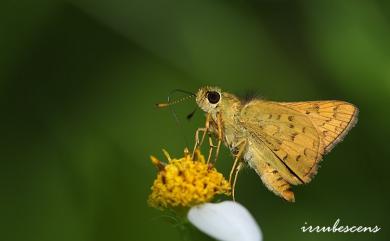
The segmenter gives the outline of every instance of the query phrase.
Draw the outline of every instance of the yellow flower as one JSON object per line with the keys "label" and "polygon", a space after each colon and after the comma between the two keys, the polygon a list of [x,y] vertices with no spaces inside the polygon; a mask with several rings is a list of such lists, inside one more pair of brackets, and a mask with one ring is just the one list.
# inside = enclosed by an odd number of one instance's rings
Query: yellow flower
{"label": "yellow flower", "polygon": [[193,160],[187,149],[184,150],[184,157],[177,159],[171,159],[168,153],[164,150],[163,150],[169,162],[167,165],[163,163],[153,156],[151,156],[152,163],[159,168],[158,174],[151,188],[152,192],[149,197],[148,201],[151,206],[156,208],[179,207],[189,207],[210,201],[215,195],[220,194],[230,195],[230,184],[215,168],[207,164],[204,157],[199,150],[196,151]]}

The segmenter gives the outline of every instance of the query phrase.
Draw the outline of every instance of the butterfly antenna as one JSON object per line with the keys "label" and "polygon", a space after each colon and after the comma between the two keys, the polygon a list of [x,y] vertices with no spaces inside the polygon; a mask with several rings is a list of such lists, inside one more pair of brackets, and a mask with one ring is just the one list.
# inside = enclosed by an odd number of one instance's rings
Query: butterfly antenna
{"label": "butterfly antenna", "polygon": [[[188,99],[197,96],[194,93],[179,89],[174,89],[176,90],[171,91],[167,98],[167,103],[159,103],[155,105],[159,108],[163,108],[168,107],[175,104],[179,103]],[[188,95],[176,100],[172,101],[171,100],[171,95],[172,95],[177,92],[181,92],[187,94],[189,94]]]}
{"label": "butterfly antenna", "polygon": [[[183,126],[182,126],[178,117],[172,105],[176,104],[194,97],[196,96],[194,93],[187,91],[179,89],[174,89],[176,90],[171,91],[167,98],[167,103],[159,103],[155,105],[159,108],[163,108],[168,107],[170,110],[174,118],[177,125],[181,130],[182,135],[184,140],[185,140],[186,146],[188,146],[188,141],[184,134]],[[187,94],[187,96],[185,96],[179,99],[171,101],[171,97],[175,92],[179,92]],[[189,119],[194,115],[196,108],[194,111],[190,113],[187,117],[187,119]]]}

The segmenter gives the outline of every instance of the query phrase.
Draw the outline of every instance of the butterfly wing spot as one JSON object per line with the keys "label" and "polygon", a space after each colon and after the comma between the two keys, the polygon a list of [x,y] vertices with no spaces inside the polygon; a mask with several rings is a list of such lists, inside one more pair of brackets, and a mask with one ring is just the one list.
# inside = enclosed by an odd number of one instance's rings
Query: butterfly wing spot
{"label": "butterfly wing spot", "polygon": [[296,158],[297,163],[299,161],[301,161],[302,156],[301,155],[297,155]]}
{"label": "butterfly wing spot", "polygon": [[351,117],[351,115],[349,114],[337,112],[333,113],[333,118],[334,118],[338,120],[344,121],[345,122],[349,122]]}
{"label": "butterfly wing spot", "polygon": [[283,187],[287,187],[290,188],[290,185],[286,182],[283,183],[278,186],[279,189],[283,189]]}
{"label": "butterfly wing spot", "polygon": [[331,137],[328,139],[333,138],[337,138],[337,134],[334,132],[329,130],[325,130],[322,132],[324,137]]}
{"label": "butterfly wing spot", "polygon": [[335,132],[340,131],[340,129],[338,129],[338,126],[329,124],[330,123],[325,122],[321,127],[322,127],[330,131]]}
{"label": "butterfly wing spot", "polygon": [[305,153],[303,154],[307,157],[315,157],[316,155],[316,153],[312,150],[308,148],[305,148],[303,153]]}
{"label": "butterfly wing spot", "polygon": [[306,131],[306,127],[303,127],[302,129],[302,133],[304,133],[305,135]]}
{"label": "butterfly wing spot", "polygon": [[291,134],[291,141],[293,141],[294,142],[296,137],[298,134],[299,133],[295,132]]}
{"label": "butterfly wing spot", "polygon": [[277,134],[280,130],[280,127],[276,125],[272,125],[272,124],[270,125],[265,125],[263,129],[264,132],[268,133],[268,134],[273,136],[273,135]]}
{"label": "butterfly wing spot", "polygon": [[287,152],[282,158],[283,161],[286,161],[288,157],[288,156]]}

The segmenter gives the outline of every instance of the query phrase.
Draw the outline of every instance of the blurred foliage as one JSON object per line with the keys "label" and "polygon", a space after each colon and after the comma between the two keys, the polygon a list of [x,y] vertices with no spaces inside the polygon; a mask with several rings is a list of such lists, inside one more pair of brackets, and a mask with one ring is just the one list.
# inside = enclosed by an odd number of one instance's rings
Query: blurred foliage
{"label": "blurred foliage", "polygon": [[[159,212],[147,206],[146,200],[156,173],[148,158],[150,154],[162,155],[160,148],[166,148],[179,156],[186,144],[191,145],[194,130],[205,121],[199,110],[190,123],[183,118],[196,106],[191,101],[177,106],[182,128],[178,128],[169,111],[154,109],[154,103],[164,100],[170,91],[177,88],[193,91],[206,84],[217,85],[230,92],[243,95],[248,90],[256,91],[264,98],[287,101],[330,99],[348,100],[360,108],[359,123],[339,146],[326,157],[318,176],[308,185],[295,188],[297,203],[285,203],[265,188],[254,171],[247,169],[240,174],[237,197],[254,215],[262,228],[266,240],[388,240],[389,185],[390,152],[388,146],[390,112],[388,107],[390,91],[390,8],[389,1],[284,1],[280,0],[216,1],[154,1],[136,0],[124,1],[60,0],[12,1],[2,1],[0,12],[0,105],[1,109],[0,192],[0,240],[74,240],[180,240],[179,234]],[[303,234],[299,228],[306,222],[313,225],[332,225],[338,217],[344,225],[382,226],[378,234]],[[224,149],[217,166],[227,173],[232,163],[231,155]]]}

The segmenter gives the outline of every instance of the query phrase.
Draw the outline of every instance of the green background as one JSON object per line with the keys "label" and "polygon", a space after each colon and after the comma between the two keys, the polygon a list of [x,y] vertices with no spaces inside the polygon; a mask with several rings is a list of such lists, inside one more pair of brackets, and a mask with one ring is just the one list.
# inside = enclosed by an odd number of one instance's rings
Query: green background
{"label": "green background", "polygon": [[[286,203],[267,190],[253,170],[247,169],[240,174],[236,198],[249,209],[260,225],[266,240],[389,240],[389,201],[390,71],[390,1],[269,1],[178,1],[113,0],[109,1],[78,0],[64,1],[45,0],[5,1],[0,4],[0,209],[0,239],[5,241],[22,240],[56,241],[141,240],[180,240],[179,232],[161,216],[161,212],[148,207],[146,202],[156,171],[148,159],[151,154],[163,159],[161,148],[165,148],[174,156],[180,156],[187,143],[191,144],[194,130],[203,124],[204,117],[200,110],[189,123],[184,116],[194,109],[194,100],[177,105],[182,128],[178,128],[169,110],[157,110],[153,104],[165,100],[170,91],[177,88],[193,91],[204,85],[215,85],[240,96],[250,89],[265,98],[280,101],[339,99],[356,104],[360,109],[359,122],[347,137],[324,160],[317,176],[310,184],[295,188],[296,204]],[[338,217],[343,225],[381,226],[382,230],[376,234],[368,233],[302,233],[299,228],[304,224],[332,226]],[[226,174],[232,164],[231,156],[225,147],[216,166]]]}

